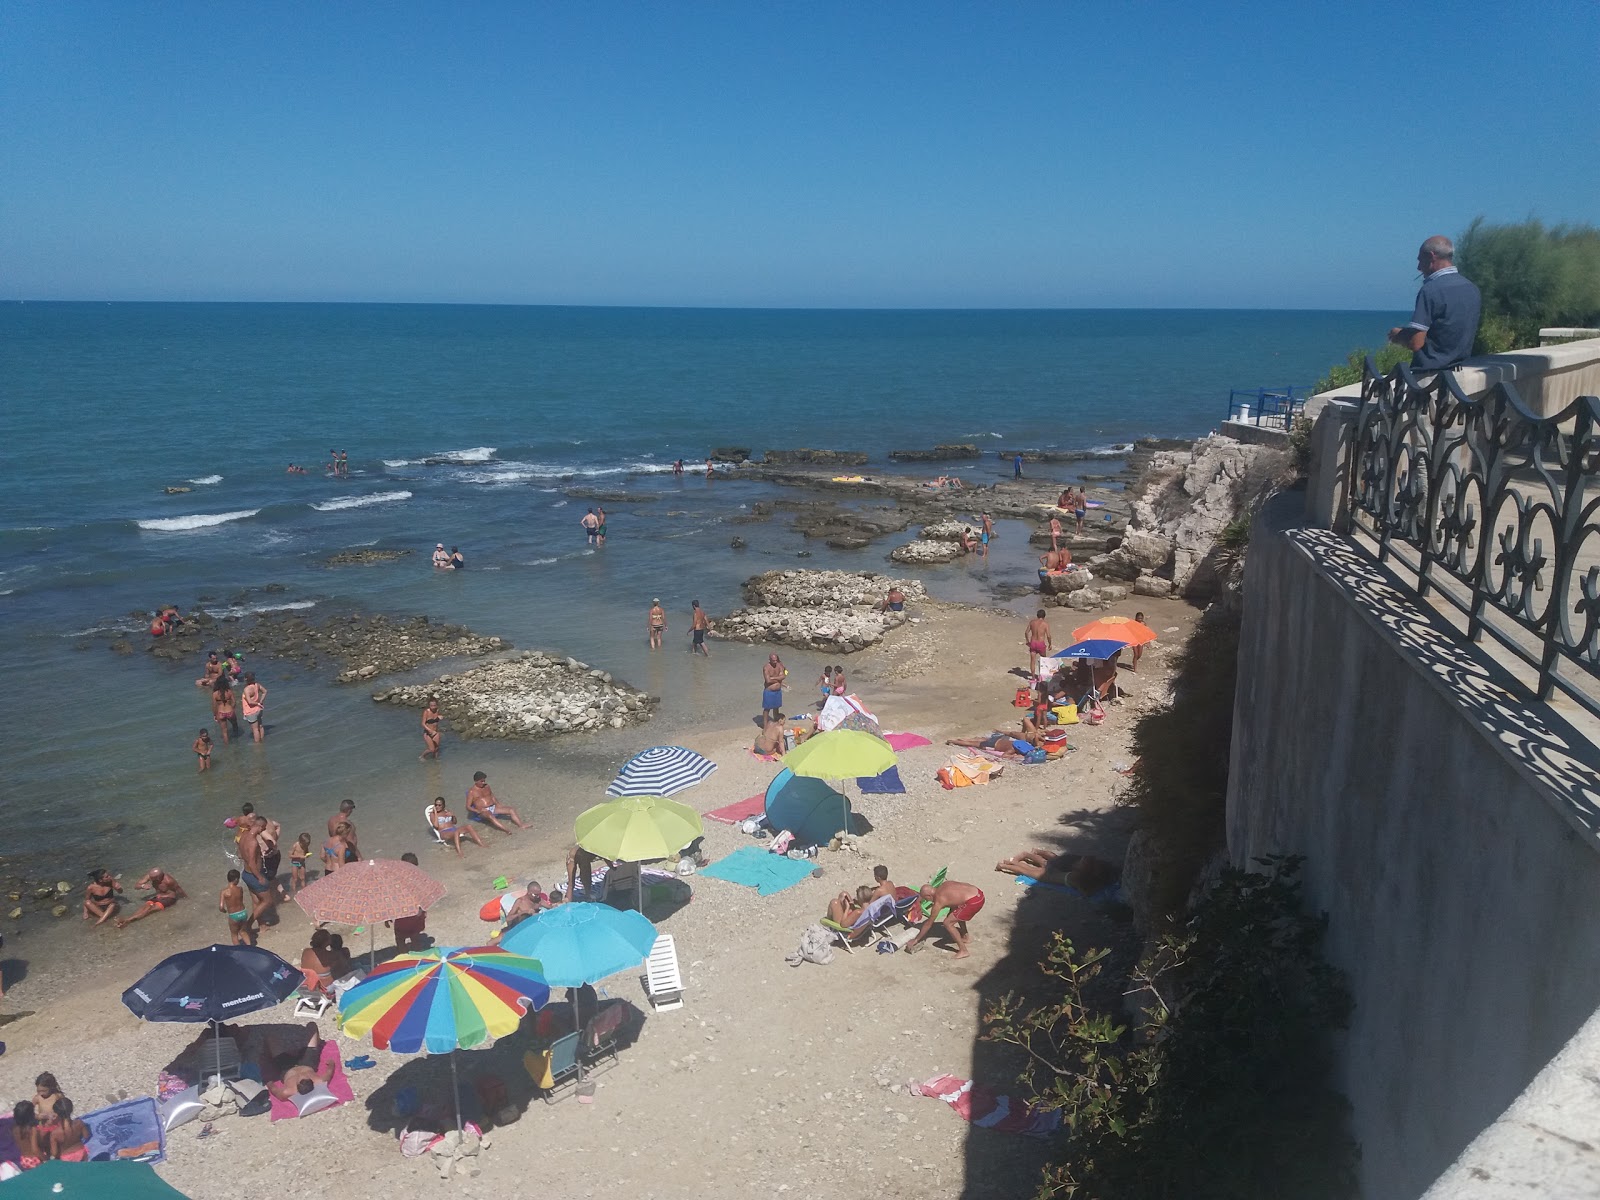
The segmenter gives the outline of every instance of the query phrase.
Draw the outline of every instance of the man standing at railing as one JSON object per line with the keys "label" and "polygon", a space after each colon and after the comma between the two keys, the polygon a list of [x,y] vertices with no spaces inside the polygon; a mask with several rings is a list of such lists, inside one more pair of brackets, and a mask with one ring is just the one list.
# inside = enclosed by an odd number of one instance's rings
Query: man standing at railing
{"label": "man standing at railing", "polygon": [[1481,296],[1478,288],[1458,272],[1453,262],[1454,246],[1449,238],[1436,234],[1427,239],[1418,250],[1417,265],[1423,277],[1411,321],[1405,326],[1391,329],[1387,337],[1390,342],[1407,347],[1413,352],[1412,367],[1414,371],[1437,371],[1456,366],[1471,354],[1481,315]]}

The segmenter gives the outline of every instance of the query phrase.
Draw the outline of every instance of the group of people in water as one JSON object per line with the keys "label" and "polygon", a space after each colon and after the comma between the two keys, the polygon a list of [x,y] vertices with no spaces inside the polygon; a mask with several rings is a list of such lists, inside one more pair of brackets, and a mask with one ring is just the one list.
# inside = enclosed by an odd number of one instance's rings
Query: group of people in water
{"label": "group of people in water", "polygon": [[452,546],[447,552],[442,542],[437,544],[432,556],[432,566],[437,570],[463,570],[466,566],[463,554],[457,546]]}
{"label": "group of people in water", "polygon": [[[252,741],[264,742],[266,728],[263,711],[268,689],[257,680],[254,673],[245,670],[242,655],[232,649],[221,653],[208,651],[202,677],[195,681],[196,686],[207,691],[213,719],[218,727],[224,744],[241,735],[239,715],[250,728]],[[208,729],[202,726],[192,748],[197,758],[197,771],[209,771],[213,744]]]}

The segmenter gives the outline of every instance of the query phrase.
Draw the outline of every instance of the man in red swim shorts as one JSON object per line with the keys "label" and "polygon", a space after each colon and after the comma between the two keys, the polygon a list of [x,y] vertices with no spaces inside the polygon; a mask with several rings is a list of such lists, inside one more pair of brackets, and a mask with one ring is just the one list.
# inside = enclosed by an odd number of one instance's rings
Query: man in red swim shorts
{"label": "man in red swim shorts", "polygon": [[957,947],[956,959],[966,958],[969,953],[969,941],[965,924],[982,909],[985,899],[983,892],[972,884],[952,880],[948,880],[937,887],[923,886],[919,892],[927,907],[927,915],[918,934],[904,947],[907,952],[915,952],[933,930],[936,924],[942,927]]}

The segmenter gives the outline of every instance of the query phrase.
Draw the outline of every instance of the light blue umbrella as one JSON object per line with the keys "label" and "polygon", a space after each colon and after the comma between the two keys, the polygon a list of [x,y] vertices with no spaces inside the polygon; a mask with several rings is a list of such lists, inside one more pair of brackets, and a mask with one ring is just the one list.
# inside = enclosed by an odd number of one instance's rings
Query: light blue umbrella
{"label": "light blue umbrella", "polygon": [[766,791],[765,808],[767,821],[774,831],[788,829],[801,845],[823,844],[840,832],[848,833],[851,828],[851,808],[846,797],[829,786],[823,779],[796,775],[786,767],[773,780]]}
{"label": "light blue umbrella", "polygon": [[637,911],[615,909],[608,905],[568,903],[523,919],[502,936],[499,945],[513,954],[538,959],[543,977],[553,985],[572,987],[589,984],[636,965],[647,959],[657,935],[654,925]]}

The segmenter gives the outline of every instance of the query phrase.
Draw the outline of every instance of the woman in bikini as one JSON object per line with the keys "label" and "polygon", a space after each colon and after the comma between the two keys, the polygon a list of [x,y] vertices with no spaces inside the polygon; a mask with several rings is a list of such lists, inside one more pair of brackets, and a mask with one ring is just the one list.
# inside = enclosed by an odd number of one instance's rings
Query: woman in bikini
{"label": "woman in bikini", "polygon": [[308,987],[315,991],[326,993],[334,978],[330,960],[331,935],[325,929],[317,929],[312,933],[309,945],[302,953],[299,964]]}
{"label": "woman in bikini", "polygon": [[86,1144],[91,1135],[89,1127],[82,1121],[73,1116],[74,1105],[70,1099],[63,1096],[55,1100],[54,1109],[56,1124],[49,1138],[51,1156],[63,1162],[88,1162],[89,1154]]}
{"label": "woman in bikini", "polygon": [[257,682],[253,673],[245,675],[245,685],[240,695],[244,720],[251,725],[253,740],[258,743],[264,740],[264,700],[268,690]]}
{"label": "woman in bikini", "polygon": [[89,881],[86,888],[82,919],[94,921],[98,925],[113,917],[117,909],[117,886],[115,880],[105,868],[97,868],[89,873]]}
{"label": "woman in bikini", "polygon": [[348,822],[340,822],[335,827],[334,831],[325,842],[322,848],[322,856],[325,873],[331,873],[346,863],[356,859],[352,856],[354,849],[350,841],[352,830]]}
{"label": "woman in bikini", "polygon": [[239,733],[235,705],[235,696],[226,676],[220,676],[212,689],[211,701],[214,718],[220,729],[225,744],[230,743],[230,728],[233,733]]}
{"label": "woman in bikini", "polygon": [[427,705],[422,714],[421,723],[425,745],[425,750],[419,759],[426,760],[430,758],[438,760],[441,744],[440,725],[442,718],[437,697],[430,697]]}
{"label": "woman in bikini", "polygon": [[442,796],[435,799],[430,815],[430,820],[441,839],[454,848],[458,856],[462,856],[461,841],[463,836],[469,837],[482,848],[483,843],[475,828],[458,824],[454,815],[448,808],[445,800]]}

